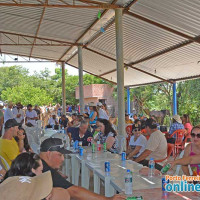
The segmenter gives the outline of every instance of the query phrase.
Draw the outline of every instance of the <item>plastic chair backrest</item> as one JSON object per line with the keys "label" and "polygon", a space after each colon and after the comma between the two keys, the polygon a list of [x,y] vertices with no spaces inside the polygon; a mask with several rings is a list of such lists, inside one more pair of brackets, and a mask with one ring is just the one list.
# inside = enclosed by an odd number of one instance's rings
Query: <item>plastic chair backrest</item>
{"label": "plastic chair backrest", "polygon": [[132,135],[132,125],[128,125],[126,128],[126,132],[129,136]]}
{"label": "plastic chair backrest", "polygon": [[181,129],[175,131],[176,137],[175,145],[181,145],[183,143],[184,133],[185,135],[185,130]]}
{"label": "plastic chair backrest", "polygon": [[169,158],[174,148],[174,144],[167,143],[167,158]]}
{"label": "plastic chair backrest", "polygon": [[6,160],[0,155],[1,164],[2,162],[3,166],[1,166],[5,168],[5,170],[9,170],[10,168],[10,167]]}

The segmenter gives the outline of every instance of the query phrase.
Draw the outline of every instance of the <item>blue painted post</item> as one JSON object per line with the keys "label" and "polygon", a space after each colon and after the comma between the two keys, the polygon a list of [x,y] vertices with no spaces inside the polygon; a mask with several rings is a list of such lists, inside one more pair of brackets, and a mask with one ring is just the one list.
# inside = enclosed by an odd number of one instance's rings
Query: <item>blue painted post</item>
{"label": "blue painted post", "polygon": [[176,89],[176,84],[174,81],[173,86],[173,115],[177,115],[177,102]]}
{"label": "blue painted post", "polygon": [[130,109],[131,111],[130,106],[130,88],[128,86],[127,91],[127,113],[130,114]]}

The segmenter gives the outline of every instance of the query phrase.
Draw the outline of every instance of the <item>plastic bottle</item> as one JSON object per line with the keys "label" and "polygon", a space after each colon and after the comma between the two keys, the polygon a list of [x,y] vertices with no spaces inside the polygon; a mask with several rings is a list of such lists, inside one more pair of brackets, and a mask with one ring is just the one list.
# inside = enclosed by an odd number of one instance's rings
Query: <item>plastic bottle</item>
{"label": "plastic bottle", "polygon": [[167,173],[170,168],[171,168],[171,164],[169,163],[166,165],[164,165],[166,166],[161,169],[161,173],[163,174]]}
{"label": "plastic bottle", "polygon": [[153,177],[154,176],[155,168],[155,163],[153,158],[150,158],[149,164],[149,168],[148,175],[149,177]]}
{"label": "plastic bottle", "polygon": [[62,132],[64,135],[65,132],[64,127],[62,127]]}
{"label": "plastic bottle", "polygon": [[127,171],[125,175],[125,195],[132,195],[133,185],[133,180],[131,172],[128,168]]}
{"label": "plastic bottle", "polygon": [[74,142],[72,138],[71,143],[71,147],[74,147]]}

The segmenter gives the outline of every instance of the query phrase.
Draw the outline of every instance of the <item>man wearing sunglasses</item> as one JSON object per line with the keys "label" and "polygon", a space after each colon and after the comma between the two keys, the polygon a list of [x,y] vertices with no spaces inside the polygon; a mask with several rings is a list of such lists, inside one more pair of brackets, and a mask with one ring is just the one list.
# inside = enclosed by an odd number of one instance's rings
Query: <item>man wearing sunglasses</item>
{"label": "man wearing sunglasses", "polygon": [[49,171],[50,170],[52,175],[53,185],[53,187],[56,187],[66,189],[70,195],[71,198],[77,200],[81,199],[82,200],[124,200],[127,198],[124,196],[120,195],[116,195],[112,197],[105,197],[97,194],[78,186],[76,186],[67,181],[66,179],[57,172],[57,170],[61,167],[64,160],[64,154],[66,154],[71,153],[65,149],[62,140],[57,138],[48,138],[42,142],[40,149],[40,158],[42,159],[43,165],[43,172]]}
{"label": "man wearing sunglasses", "polygon": [[[147,142],[146,148],[142,154],[134,160],[134,161],[139,163],[145,166],[148,166],[148,161],[149,163],[150,158],[152,158],[155,160],[161,160],[167,157],[167,142],[165,137],[163,133],[157,129],[157,125],[156,121],[151,118],[149,119],[147,119],[145,123],[147,134],[151,136]],[[155,168],[159,170],[163,169],[162,168],[161,164],[155,163]]]}

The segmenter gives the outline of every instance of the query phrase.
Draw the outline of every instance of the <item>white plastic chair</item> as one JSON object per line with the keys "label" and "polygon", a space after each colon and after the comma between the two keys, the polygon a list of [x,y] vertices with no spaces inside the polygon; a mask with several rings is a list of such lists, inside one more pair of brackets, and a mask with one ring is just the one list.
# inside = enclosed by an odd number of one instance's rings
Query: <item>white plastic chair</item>
{"label": "white plastic chair", "polygon": [[2,166],[6,171],[10,169],[10,167],[6,160],[0,155],[0,159],[2,164],[4,165]]}

